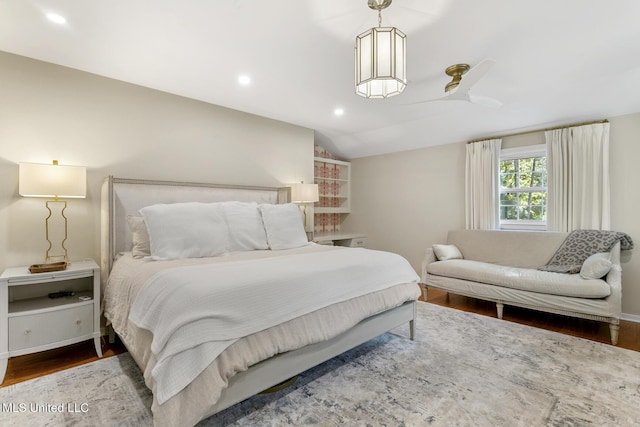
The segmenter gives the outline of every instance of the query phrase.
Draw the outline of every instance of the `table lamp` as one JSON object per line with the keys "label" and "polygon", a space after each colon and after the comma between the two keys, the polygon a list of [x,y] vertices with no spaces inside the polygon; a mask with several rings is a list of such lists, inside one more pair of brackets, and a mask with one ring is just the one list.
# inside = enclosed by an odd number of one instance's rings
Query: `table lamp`
{"label": "table lamp", "polygon": [[318,202],[319,200],[318,184],[306,184],[302,182],[300,183],[296,183],[291,186],[291,201],[299,205],[303,212],[305,231],[307,226],[307,219],[306,204]]}
{"label": "table lamp", "polygon": [[[86,198],[86,168],[79,166],[59,165],[57,159],[51,164],[19,163],[19,194],[24,197],[35,197],[54,198],[45,202],[49,213],[45,221],[46,239],[49,246],[46,252],[45,263],[51,263],[57,260],[68,263],[68,254],[65,245],[67,238],[67,219],[64,212],[68,203],[60,198]],[[50,224],[53,214],[52,207],[58,205],[63,224],[59,252],[52,251],[53,244],[50,235]]]}

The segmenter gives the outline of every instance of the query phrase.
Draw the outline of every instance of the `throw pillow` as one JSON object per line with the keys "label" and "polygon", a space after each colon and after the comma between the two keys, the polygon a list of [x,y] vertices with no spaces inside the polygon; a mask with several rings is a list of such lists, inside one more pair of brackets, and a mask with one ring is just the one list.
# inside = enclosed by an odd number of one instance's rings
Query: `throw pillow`
{"label": "throw pillow", "polygon": [[261,204],[259,207],[266,232],[268,244],[270,249],[275,250],[288,249],[300,247],[309,244],[303,222],[303,214],[297,206],[291,202],[286,204]]}
{"label": "throw pillow", "polygon": [[609,253],[597,253],[588,257],[583,264],[579,273],[582,278],[587,279],[599,279],[605,276],[610,271],[612,264]]}
{"label": "throw pillow", "polygon": [[459,249],[454,245],[450,245],[434,244],[432,248],[437,259],[440,261],[452,259],[463,259],[463,256]]}
{"label": "throw pillow", "polygon": [[264,250],[268,249],[267,239],[263,222],[257,203],[249,203],[236,201],[222,202],[223,209],[229,232],[229,251],[233,252],[240,251]]}
{"label": "throw pillow", "polygon": [[220,203],[208,203],[188,202],[190,203],[158,204],[142,208],[140,212],[146,224],[150,240],[151,258],[155,260],[165,260],[187,258],[211,257],[226,254],[228,244],[228,231],[223,210]]}
{"label": "throw pillow", "polygon": [[132,256],[135,258],[142,258],[146,256],[150,256],[151,254],[149,237],[146,225],[143,218],[139,216],[128,215],[127,219],[130,230],[132,234]]}

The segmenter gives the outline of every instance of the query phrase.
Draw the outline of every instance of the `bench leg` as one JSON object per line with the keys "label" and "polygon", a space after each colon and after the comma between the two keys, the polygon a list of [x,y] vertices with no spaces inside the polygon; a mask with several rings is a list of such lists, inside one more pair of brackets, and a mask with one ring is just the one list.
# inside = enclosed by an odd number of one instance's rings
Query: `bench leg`
{"label": "bench leg", "polygon": [[498,318],[501,319],[503,318],[503,313],[504,305],[501,303],[496,303],[497,315]]}
{"label": "bench leg", "polygon": [[108,340],[110,344],[113,344],[115,341],[115,332],[112,326],[110,325],[107,326],[108,334]]}
{"label": "bench leg", "polygon": [[421,284],[422,301],[427,301],[427,297],[428,297],[427,293],[428,293],[427,287],[425,284]]}
{"label": "bench leg", "polygon": [[410,334],[410,340],[415,340],[415,320],[410,320],[409,324]]}
{"label": "bench leg", "polygon": [[620,327],[618,323],[610,323],[609,325],[612,345],[617,345]]}

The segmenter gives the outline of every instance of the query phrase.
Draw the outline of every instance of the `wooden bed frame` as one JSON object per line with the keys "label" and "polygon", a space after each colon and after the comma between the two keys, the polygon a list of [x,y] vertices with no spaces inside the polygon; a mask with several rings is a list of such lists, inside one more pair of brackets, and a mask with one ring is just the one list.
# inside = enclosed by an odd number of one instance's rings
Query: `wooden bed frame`
{"label": "wooden bed frame", "polygon": [[[110,176],[104,179],[101,194],[102,207],[101,212],[101,267],[103,288],[116,256],[119,252],[130,250],[132,242],[127,220],[127,215],[137,215],[140,208],[157,203],[240,201],[264,203],[287,203],[290,199],[290,187],[261,187],[124,179]],[[278,355],[252,366],[247,370],[233,376],[214,408],[200,419],[208,417],[265,390],[390,330],[405,323],[410,323],[410,338],[414,339],[416,311],[416,301],[409,301],[400,306],[375,315],[362,321],[349,330],[332,339]]]}

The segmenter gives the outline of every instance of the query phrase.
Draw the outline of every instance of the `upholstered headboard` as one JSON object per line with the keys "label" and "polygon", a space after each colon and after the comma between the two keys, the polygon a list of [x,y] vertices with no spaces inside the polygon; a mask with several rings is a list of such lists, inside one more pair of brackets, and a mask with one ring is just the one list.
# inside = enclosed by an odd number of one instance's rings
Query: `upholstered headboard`
{"label": "upholstered headboard", "polygon": [[127,215],[139,215],[138,211],[144,207],[159,203],[202,202],[211,202],[234,201],[265,203],[287,203],[290,199],[290,187],[264,187],[195,183],[126,179],[109,176],[103,182],[101,193],[101,267],[103,284],[111,269],[113,261],[118,253],[131,250],[132,242],[132,237],[127,220]]}

